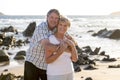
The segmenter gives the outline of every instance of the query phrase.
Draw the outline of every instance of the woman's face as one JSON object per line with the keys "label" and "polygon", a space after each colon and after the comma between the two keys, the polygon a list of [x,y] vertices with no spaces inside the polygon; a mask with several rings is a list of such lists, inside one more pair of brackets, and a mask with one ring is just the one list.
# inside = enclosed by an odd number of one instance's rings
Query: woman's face
{"label": "woman's face", "polygon": [[53,12],[52,14],[51,12],[50,16],[49,14],[47,18],[48,22],[48,26],[50,30],[52,30],[58,25],[59,19],[59,15]]}
{"label": "woman's face", "polygon": [[66,22],[59,22],[58,27],[57,29],[58,33],[63,34],[65,34],[67,31],[69,27]]}

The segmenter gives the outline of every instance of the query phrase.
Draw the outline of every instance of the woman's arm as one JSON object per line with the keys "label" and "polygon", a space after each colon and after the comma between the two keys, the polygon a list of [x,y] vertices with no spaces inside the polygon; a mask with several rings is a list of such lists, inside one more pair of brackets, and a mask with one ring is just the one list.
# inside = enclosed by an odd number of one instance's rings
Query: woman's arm
{"label": "woman's arm", "polygon": [[58,49],[58,45],[51,44],[49,41],[50,40],[46,38],[46,39],[41,40],[42,47],[43,45],[45,49],[47,48],[49,50],[53,52],[56,51],[57,47]]}
{"label": "woman's arm", "polygon": [[77,43],[72,36],[67,33],[65,34],[67,35],[65,35],[67,39],[71,40],[71,42],[72,40],[75,45],[76,47]]}
{"label": "woman's arm", "polygon": [[65,40],[65,41],[68,45],[70,47],[71,57],[72,61],[75,62],[78,60],[78,56],[76,48],[74,42],[68,39]]}
{"label": "woman's arm", "polygon": [[49,48],[49,43],[48,46],[47,44],[45,48],[46,58],[46,63],[49,63],[47,64],[54,62],[63,52],[63,50],[64,52],[67,47],[67,44],[63,42],[61,42],[60,45],[58,45],[55,51],[54,51]]}
{"label": "woman's arm", "polygon": [[73,62],[76,62],[78,60],[78,56],[77,51],[75,46],[73,46],[71,52],[71,56],[72,54],[71,58]]}

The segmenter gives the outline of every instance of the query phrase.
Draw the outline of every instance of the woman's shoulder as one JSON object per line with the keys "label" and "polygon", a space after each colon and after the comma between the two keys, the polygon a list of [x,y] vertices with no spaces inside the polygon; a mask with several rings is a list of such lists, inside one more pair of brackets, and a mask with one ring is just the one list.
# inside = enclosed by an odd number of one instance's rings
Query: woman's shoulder
{"label": "woman's shoulder", "polygon": [[56,38],[55,35],[54,36],[53,34],[48,37],[50,38]]}
{"label": "woman's shoulder", "polygon": [[55,35],[50,35],[49,37],[49,41],[53,41],[57,39],[56,38]]}
{"label": "woman's shoulder", "polygon": [[56,35],[50,35],[49,38],[50,43],[55,44],[59,44],[60,43],[55,36]]}

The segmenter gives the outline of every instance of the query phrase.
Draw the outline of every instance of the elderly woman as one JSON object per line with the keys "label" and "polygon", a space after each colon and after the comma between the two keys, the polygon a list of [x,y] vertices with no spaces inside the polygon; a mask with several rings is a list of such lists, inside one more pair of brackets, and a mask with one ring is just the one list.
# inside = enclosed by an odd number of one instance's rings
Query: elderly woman
{"label": "elderly woman", "polygon": [[[47,69],[47,76],[48,80],[74,80],[74,70],[72,61],[75,62],[76,62],[78,58],[77,51],[75,47],[75,46],[74,42],[66,37],[66,33],[70,26],[70,21],[66,18],[62,16],[59,21],[59,22],[56,32],[55,31],[54,35],[50,35],[48,39],[46,39],[45,43],[44,41],[45,45],[46,59],[46,63],[48,64]],[[55,49],[49,48],[48,44],[50,43],[59,46]]]}

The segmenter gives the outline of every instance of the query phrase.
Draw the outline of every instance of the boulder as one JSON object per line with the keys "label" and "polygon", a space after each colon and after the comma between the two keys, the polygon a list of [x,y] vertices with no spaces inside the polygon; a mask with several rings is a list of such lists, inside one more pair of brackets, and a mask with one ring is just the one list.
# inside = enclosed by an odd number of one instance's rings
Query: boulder
{"label": "boulder", "polygon": [[20,51],[15,55],[14,59],[17,60],[24,60],[26,55],[26,51]]}
{"label": "boulder", "polygon": [[119,29],[111,30],[107,30],[106,28],[104,29],[103,29],[99,31],[96,33],[92,34],[92,36],[97,36],[105,38],[116,39],[120,39],[120,30]]}
{"label": "boulder", "polygon": [[26,29],[26,30],[23,31],[23,35],[26,37],[31,37],[32,36],[36,26],[36,22],[31,22],[33,23],[30,23]]}
{"label": "boulder", "polygon": [[0,50],[0,63],[3,62],[7,62],[5,61],[9,62],[10,58],[9,60],[9,56],[7,52],[3,50]]}

